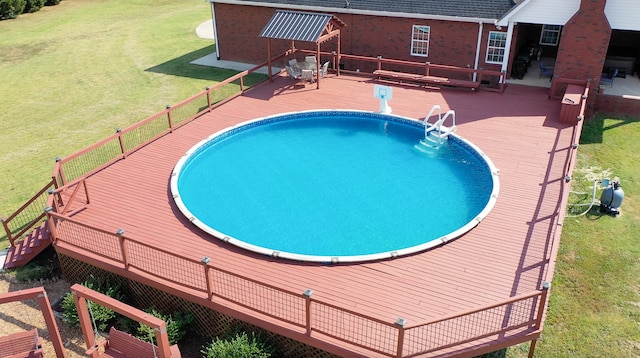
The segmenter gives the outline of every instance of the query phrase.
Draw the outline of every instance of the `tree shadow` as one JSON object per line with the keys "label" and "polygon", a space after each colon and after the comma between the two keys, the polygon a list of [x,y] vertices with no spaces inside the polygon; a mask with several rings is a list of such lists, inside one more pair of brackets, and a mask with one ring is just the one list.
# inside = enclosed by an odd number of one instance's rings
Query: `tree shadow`
{"label": "tree shadow", "polygon": [[235,70],[200,65],[192,64],[191,62],[215,52],[215,48],[212,44],[202,48],[172,59],[158,65],[145,69],[145,71],[183,77],[213,81],[218,82],[223,81],[239,72]]}
{"label": "tree shadow", "polygon": [[600,114],[587,121],[584,123],[580,139],[580,144],[603,144],[603,135],[605,131],[638,121],[639,120],[626,116],[619,118],[615,118],[620,121],[605,127],[605,120],[612,117],[606,115]]}

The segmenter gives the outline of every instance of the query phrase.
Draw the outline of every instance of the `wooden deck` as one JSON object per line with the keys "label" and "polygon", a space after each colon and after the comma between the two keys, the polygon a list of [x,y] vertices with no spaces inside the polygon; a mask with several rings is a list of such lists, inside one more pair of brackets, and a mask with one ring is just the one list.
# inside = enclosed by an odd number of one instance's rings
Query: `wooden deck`
{"label": "wooden deck", "polygon": [[[178,159],[197,142],[218,130],[243,121],[278,113],[314,109],[355,109],[376,111],[380,104],[373,96],[374,82],[370,78],[344,76],[323,79],[320,90],[311,85],[303,86],[283,77],[260,86],[148,145],[87,179],[91,202],[89,207],[75,215],[75,219],[110,232],[123,228],[129,237],[198,261],[207,255],[218,266],[279,288],[301,293],[306,289],[312,289],[315,298],[392,323],[401,317],[414,324],[476,308],[539,289],[550,263],[554,261],[551,251],[553,234],[559,229],[557,214],[561,200],[564,175],[572,144],[572,127],[559,121],[560,103],[547,100],[548,89],[512,85],[502,94],[481,91],[472,94],[464,91],[419,89],[394,85],[393,99],[389,103],[395,114],[422,119],[434,104],[441,105],[443,111],[455,109],[459,134],[480,147],[500,170],[500,194],[494,209],[480,225],[462,237],[429,251],[395,259],[359,264],[323,265],[280,260],[244,251],[205,234],[188,222],[175,207],[169,188],[170,174]],[[252,315],[241,307],[230,305],[228,309]],[[58,245],[61,250],[76,250],[63,242]]]}

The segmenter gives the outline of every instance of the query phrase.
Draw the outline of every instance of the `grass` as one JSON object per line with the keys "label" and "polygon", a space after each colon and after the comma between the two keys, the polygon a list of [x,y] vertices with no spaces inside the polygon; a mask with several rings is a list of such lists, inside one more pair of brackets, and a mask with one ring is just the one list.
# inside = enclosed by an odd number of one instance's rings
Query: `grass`
{"label": "grass", "polygon": [[[194,30],[199,23],[210,18],[209,6],[200,2],[187,1],[65,0],[59,6],[46,7],[37,13],[22,15],[16,20],[0,22],[0,94],[0,124],[0,182],[2,193],[0,214],[8,215],[36,192],[50,175],[55,157],[68,155],[110,134],[118,127],[126,127],[229,76],[235,72],[192,65],[188,62],[214,51],[211,41],[197,38]],[[595,209],[583,216],[565,220],[545,331],[536,348],[536,357],[630,357],[639,355],[640,339],[640,246],[637,241],[640,204],[635,199],[640,191],[640,170],[636,164],[640,159],[640,121],[628,118],[615,119],[599,117],[585,123],[573,187],[589,190],[593,177],[620,177],[625,194],[620,217],[600,215]],[[494,357],[526,357],[528,343],[487,356]],[[39,268],[28,266],[22,274],[29,278],[41,275]],[[0,237],[0,248],[8,246],[5,238]]]}
{"label": "grass", "polygon": [[[0,83],[0,124],[0,189],[2,193],[0,216],[6,217],[26,201],[45,184],[51,173],[55,158],[71,154],[122,128],[139,121],[218,82],[231,76],[237,72],[203,66],[191,65],[190,61],[214,52],[213,40],[199,39],[194,32],[197,25],[211,17],[209,6],[203,2],[180,0],[135,0],[65,0],[56,6],[46,7],[37,13],[21,15],[17,20],[0,21],[0,72],[2,76]],[[0,234],[0,249],[9,246],[3,230]]]}

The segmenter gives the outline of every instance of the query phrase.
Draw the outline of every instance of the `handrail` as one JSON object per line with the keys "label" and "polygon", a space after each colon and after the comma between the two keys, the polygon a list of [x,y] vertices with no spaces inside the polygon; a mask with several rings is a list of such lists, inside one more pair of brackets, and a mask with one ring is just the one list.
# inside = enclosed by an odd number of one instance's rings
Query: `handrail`
{"label": "handrail", "polygon": [[[338,74],[342,72],[351,74],[373,76],[373,73],[361,72],[358,68],[357,71],[342,69],[335,65],[342,63],[342,59],[361,61],[368,63],[374,64],[377,69],[381,70],[383,64],[398,66],[405,66],[423,70],[424,74],[428,76],[434,71],[443,71],[455,73],[465,77],[464,79],[479,82],[484,90],[503,93],[506,85],[506,71],[498,71],[481,69],[477,69],[454,66],[450,65],[436,64],[429,62],[417,62],[394,59],[388,59],[381,56],[375,56],[377,57],[359,55],[343,54],[338,55],[336,52],[320,52],[320,56],[331,56],[334,67]],[[482,86],[485,79],[490,77],[497,77],[498,81],[498,87]],[[316,51],[298,49],[297,51],[306,54],[316,54]]]}
{"label": "handrail", "polygon": [[[85,177],[81,177],[63,186],[49,192],[50,194],[50,199],[48,202],[48,206],[52,207],[57,212],[63,215],[71,216],[81,210],[85,209],[90,203],[89,195]],[[70,211],[79,195],[81,188],[84,191],[85,201],[80,208]],[[71,189],[73,191],[64,205],[61,195],[64,192]]]}
{"label": "handrail", "polygon": [[[546,290],[539,290],[506,299],[497,303],[407,327],[397,322],[390,322],[313,298],[310,292],[299,293],[261,282],[218,266],[208,258],[198,261],[127,237],[122,230],[111,232],[88,225],[60,213],[48,211],[50,226],[56,224],[52,233],[57,244],[64,243],[117,262],[124,271],[139,270],[154,277],[159,284],[169,283],[207,294],[209,301],[223,299],[255,312],[298,327],[307,327],[307,335],[314,331],[341,341],[391,357],[407,357],[422,353],[448,348],[455,344],[449,343],[426,347],[425,334],[415,332],[446,321],[453,322],[448,328],[457,332],[466,327],[465,317],[502,307],[520,304],[524,307],[512,310],[529,313],[506,320],[512,324],[507,327],[502,326],[502,321],[488,328],[488,332],[470,337],[456,343],[465,343],[526,326],[539,327],[542,315],[538,314],[546,301]],[[368,332],[386,332],[387,342],[368,344],[367,336]],[[145,265],[149,257],[162,257],[164,269],[154,270]],[[335,324],[338,320],[349,323],[347,331]],[[132,245],[137,245],[140,252],[133,256],[130,252]],[[174,277],[167,277],[166,272],[181,272]],[[69,235],[59,235],[69,228]],[[507,309],[501,315],[511,315]],[[84,230],[74,230],[75,225]],[[103,243],[103,248],[98,247],[98,243]]]}
{"label": "handrail", "polygon": [[[31,230],[41,223],[45,217],[44,206],[45,208],[48,197],[47,191],[57,188],[57,182],[55,178],[52,178],[40,191],[11,215],[7,218],[0,219],[2,223],[10,243],[11,247],[15,247],[17,242],[24,237],[22,236]],[[12,222],[17,222],[16,227],[12,229]]]}
{"label": "handrail", "polygon": [[[163,110],[123,129],[119,129],[113,134],[88,147],[58,160],[52,176],[59,177],[62,183],[66,183],[75,179],[80,176],[88,176],[124,158],[134,151],[198,117],[204,113],[212,110],[230,99],[243,94],[249,89],[244,87],[244,77],[265,66],[267,61],[251,69],[243,71],[216,84],[172,106],[168,106]],[[241,80],[239,93],[214,103],[211,98],[212,94],[223,87],[237,80]],[[85,158],[79,171],[74,166],[74,161]],[[196,106],[195,111],[189,112],[187,108],[200,100],[203,104]],[[183,118],[176,118],[185,108],[188,112]],[[144,139],[132,138],[132,133],[136,134]],[[275,59],[281,58],[285,55],[278,55]]]}

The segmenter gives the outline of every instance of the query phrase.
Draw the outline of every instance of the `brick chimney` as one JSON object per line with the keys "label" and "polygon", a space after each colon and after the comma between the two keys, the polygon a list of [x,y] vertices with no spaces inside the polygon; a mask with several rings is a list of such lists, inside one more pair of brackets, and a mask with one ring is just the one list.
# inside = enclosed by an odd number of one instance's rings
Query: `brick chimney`
{"label": "brick chimney", "polygon": [[554,71],[554,76],[572,79],[593,79],[593,86],[597,88],[603,67],[612,31],[604,12],[606,0],[581,0],[580,8],[566,24],[563,29]]}

